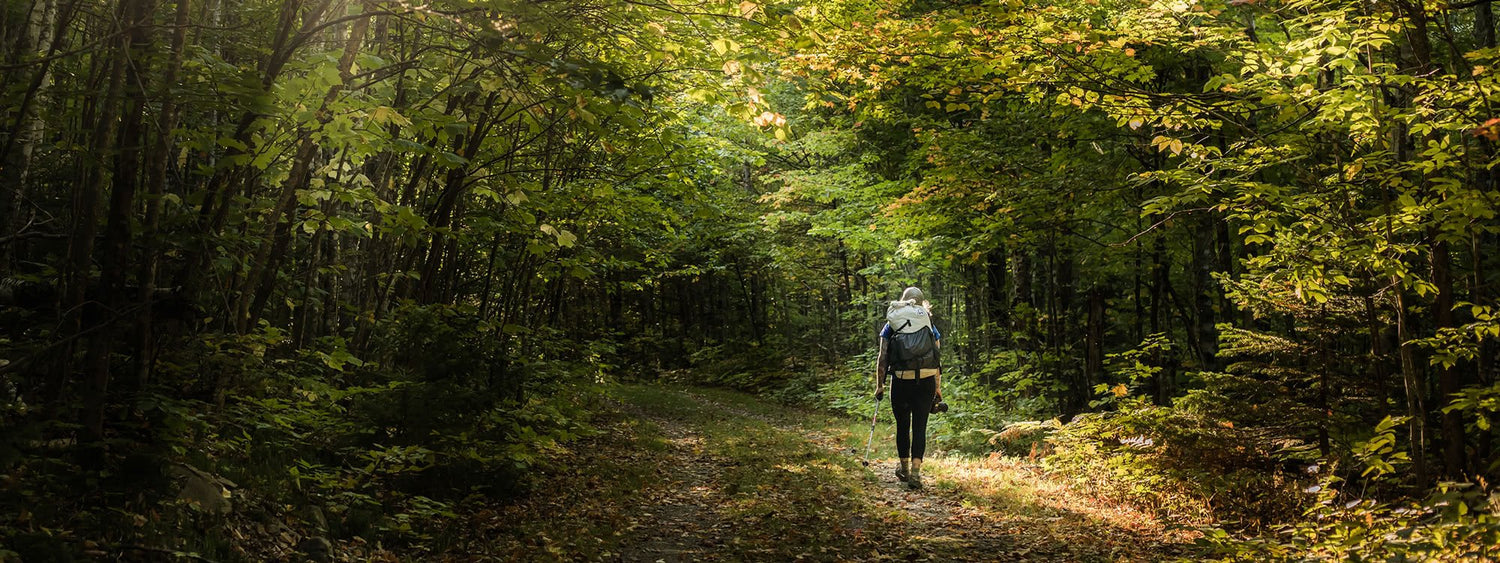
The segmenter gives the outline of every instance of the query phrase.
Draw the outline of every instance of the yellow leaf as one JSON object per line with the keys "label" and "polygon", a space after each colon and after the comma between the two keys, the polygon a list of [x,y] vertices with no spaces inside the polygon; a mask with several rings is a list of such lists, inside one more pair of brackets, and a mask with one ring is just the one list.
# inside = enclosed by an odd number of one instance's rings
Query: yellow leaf
{"label": "yellow leaf", "polygon": [[1350,181],[1362,170],[1364,163],[1362,159],[1359,159],[1345,167],[1344,173],[1345,181]]}

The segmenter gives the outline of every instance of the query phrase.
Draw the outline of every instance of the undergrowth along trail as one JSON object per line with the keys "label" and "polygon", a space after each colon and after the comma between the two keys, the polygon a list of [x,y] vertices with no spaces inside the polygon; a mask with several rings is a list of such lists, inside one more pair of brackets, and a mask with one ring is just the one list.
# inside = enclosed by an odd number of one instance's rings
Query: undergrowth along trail
{"label": "undergrowth along trail", "polygon": [[[606,421],[607,432],[571,454],[570,471],[544,477],[534,495],[510,516],[527,523],[514,528],[514,545],[525,558],[545,557],[635,561],[887,560],[964,561],[1148,561],[1184,556],[1188,540],[1143,513],[1085,496],[1024,463],[1002,458],[932,458],[924,468],[928,487],[912,492],[896,481],[888,412],[877,432],[877,446],[870,468],[861,465],[868,424],[822,412],[789,408],[745,394],[714,389],[655,385],[620,386],[613,394],[617,411]],[[543,502],[554,492],[593,508],[557,510],[557,498]]]}

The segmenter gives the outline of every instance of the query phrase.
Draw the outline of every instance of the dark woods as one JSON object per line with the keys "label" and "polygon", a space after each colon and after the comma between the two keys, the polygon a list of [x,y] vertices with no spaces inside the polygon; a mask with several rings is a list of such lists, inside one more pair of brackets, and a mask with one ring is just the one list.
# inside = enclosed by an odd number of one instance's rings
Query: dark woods
{"label": "dark woods", "polygon": [[[0,475],[0,556],[128,551],[142,545],[259,560],[295,546],[233,540],[273,522],[292,522],[299,536],[384,538],[389,542],[440,546],[454,505],[472,491],[507,499],[527,486],[521,475],[544,455],[538,448],[584,435],[597,382],[684,367],[707,340],[756,342],[767,338],[766,276],[752,257],[706,258],[731,247],[678,230],[708,201],[687,184],[695,176],[715,188],[677,107],[661,104],[656,92],[705,80],[679,71],[712,54],[706,42],[749,21],[727,4],[695,20],[669,7],[611,2],[436,4],[370,1],[28,0],[5,3],[0,14],[0,157],[0,424]],[[328,514],[327,522],[285,519],[307,508]]]}
{"label": "dark woods", "polygon": [[[1495,35],[1491,4],[1292,2],[785,2],[398,2],[351,0],[13,0],[0,7],[0,545],[0,555],[189,552],[225,559],[262,560],[374,539],[414,557],[462,550],[465,517],[521,497],[567,445],[595,438],[608,382],[678,380],[744,388],[821,407],[859,409],[867,395],[884,303],[914,283],[931,295],[945,345],[944,397],[955,409],[934,426],[935,443],[950,454],[1022,456],[1078,483],[1188,523],[1222,525],[1204,540],[1231,558],[1457,553],[1494,539],[1497,387],[1494,145]],[[1230,534],[1269,533],[1264,543],[1236,543]]]}

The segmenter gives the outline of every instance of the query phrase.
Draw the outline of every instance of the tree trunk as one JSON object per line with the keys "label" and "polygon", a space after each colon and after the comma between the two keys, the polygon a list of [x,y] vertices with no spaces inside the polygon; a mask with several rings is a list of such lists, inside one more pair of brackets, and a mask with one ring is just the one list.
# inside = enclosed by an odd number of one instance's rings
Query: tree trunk
{"label": "tree trunk", "polygon": [[[89,209],[79,214],[79,220],[90,224],[77,229],[88,233],[90,241],[82,247],[92,250],[95,227],[94,211],[105,176],[102,155],[115,152],[113,182],[102,257],[102,295],[85,308],[95,310],[89,317],[95,331],[90,338],[86,364],[88,376],[81,421],[87,438],[92,442],[103,437],[103,420],[109,381],[109,364],[114,336],[108,326],[115,322],[124,304],[123,291],[130,235],[130,219],[138,176],[140,127],[144,99],[135,65],[144,63],[130,60],[132,52],[144,45],[142,22],[151,13],[141,0],[124,0],[117,6],[116,17],[122,27],[120,41],[114,51],[110,82],[104,103],[98,113],[96,158],[102,159],[86,189]],[[126,75],[133,78],[118,133],[113,125],[117,117],[114,110],[125,84]],[[84,268],[76,277],[87,285],[89,261],[88,255],[80,254],[73,266]],[[108,149],[118,137],[118,145],[113,152]]]}
{"label": "tree trunk", "polygon": [[1392,284],[1396,291],[1395,310],[1397,322],[1397,338],[1407,406],[1409,446],[1413,463],[1414,478],[1419,486],[1425,486],[1428,482],[1428,473],[1426,463],[1425,409],[1424,398],[1426,385],[1415,360],[1415,347],[1408,324],[1405,290],[1400,287],[1401,282],[1400,278],[1393,278]]}
{"label": "tree trunk", "polygon": [[[36,0],[30,11],[26,26],[24,52],[42,58],[16,112],[16,119],[0,155],[0,236],[18,235],[25,227],[27,187],[30,182],[30,168],[35,150],[45,137],[45,124],[40,109],[48,103],[52,82],[50,58],[65,40],[57,31],[69,22],[76,0],[69,3],[59,23],[56,0]],[[18,240],[0,246],[0,268],[9,268],[13,258],[19,254],[15,249],[20,244]]]}
{"label": "tree trunk", "polygon": [[140,287],[139,301],[144,305],[137,319],[136,334],[138,354],[135,385],[140,388],[149,382],[154,362],[153,313],[159,266],[159,242],[157,233],[166,181],[166,175],[173,146],[171,132],[177,125],[177,105],[172,90],[176,85],[182,64],[190,13],[190,0],[177,0],[171,43],[171,53],[158,93],[162,103],[155,125],[157,135],[155,147],[151,153],[147,173],[145,212],[142,229],[143,250],[138,283]]}
{"label": "tree trunk", "polygon": [[1010,304],[1006,297],[1008,293],[1007,280],[1008,276],[1007,251],[1004,247],[1000,247],[988,252],[986,269],[988,293],[988,318],[984,319],[990,326],[988,345],[993,348],[998,348],[1009,344],[1010,318],[1009,319]]}
{"label": "tree trunk", "polygon": [[1378,309],[1373,298],[1367,295],[1363,298],[1367,327],[1368,337],[1370,341],[1370,353],[1369,372],[1371,381],[1374,388],[1374,396],[1382,414],[1389,414],[1388,405],[1390,401],[1386,369],[1386,337],[1384,327],[1378,318]]}
{"label": "tree trunk", "polygon": [[[241,165],[222,166],[208,180],[198,212],[198,229],[203,238],[194,245],[182,262],[183,268],[177,277],[183,293],[194,296],[208,266],[208,256],[215,246],[214,239],[226,223],[236,187],[248,183],[246,167]],[[317,25],[330,0],[318,0],[306,12],[302,12],[303,0],[284,0],[278,18],[277,33],[271,45],[271,55],[260,61],[261,78],[260,83],[262,91],[269,92],[300,44],[295,41],[295,37],[310,33]],[[231,138],[237,141],[227,149],[224,158],[228,159],[248,155],[248,148],[254,145],[252,126],[261,113],[252,109],[241,113]],[[214,2],[211,11],[213,23],[222,24],[222,17],[225,12],[222,0]],[[228,325],[242,325],[241,311],[244,307],[236,305],[229,315]],[[301,19],[300,32],[297,25],[299,15]]]}
{"label": "tree trunk", "polygon": [[[1455,327],[1453,313],[1454,302],[1450,250],[1447,242],[1436,240],[1439,235],[1435,230],[1428,233],[1435,238],[1430,259],[1433,283],[1437,291],[1432,313],[1435,327],[1439,329]],[[1453,410],[1441,413],[1441,425],[1443,444],[1444,476],[1451,479],[1460,479],[1465,471],[1464,438],[1464,425],[1460,411]],[[1438,370],[1438,382],[1440,397],[1435,407],[1441,411],[1462,387],[1460,379],[1461,370],[1442,365]]]}
{"label": "tree trunk", "polygon": [[[1163,322],[1167,314],[1166,301],[1168,297],[1168,257],[1166,253],[1165,233],[1158,233],[1155,240],[1152,255],[1151,307],[1149,327],[1151,334],[1162,334],[1165,329]],[[1154,394],[1157,404],[1165,405],[1169,401],[1173,378],[1168,369],[1162,369],[1154,379]],[[1168,361],[1159,349],[1152,353],[1152,363],[1157,366],[1165,366]]]}
{"label": "tree trunk", "polygon": [[1496,47],[1495,23],[1491,1],[1486,0],[1480,2],[1474,6],[1474,34],[1475,42],[1482,47],[1491,48]]}
{"label": "tree trunk", "polygon": [[1088,318],[1086,334],[1086,357],[1083,383],[1085,395],[1098,383],[1103,370],[1103,351],[1104,347],[1106,302],[1104,291],[1098,287],[1094,287],[1089,292]]}
{"label": "tree trunk", "polygon": [[[1480,305],[1488,305],[1484,276],[1482,268],[1483,262],[1482,242],[1487,236],[1483,233],[1474,233],[1471,237],[1471,273],[1469,293],[1471,302]],[[1475,369],[1472,383],[1484,386],[1490,385],[1493,381],[1495,354],[1493,343],[1486,338],[1478,344],[1477,358],[1474,364]],[[1479,430],[1475,461],[1481,465],[1490,457],[1492,446],[1492,436],[1495,431],[1493,427],[1489,430]],[[1486,173],[1485,178],[1490,178]]]}
{"label": "tree trunk", "polygon": [[486,269],[483,280],[480,298],[479,317],[488,319],[488,312],[490,308],[493,278],[501,245],[503,233],[497,232],[494,236],[488,252]]}
{"label": "tree trunk", "polygon": [[1217,223],[1210,215],[1203,224],[1194,229],[1193,244],[1194,255],[1191,280],[1193,295],[1192,305],[1194,313],[1190,329],[1193,333],[1193,340],[1196,345],[1193,353],[1198,362],[1199,369],[1211,371],[1216,370],[1217,331],[1215,325],[1214,297],[1212,289],[1213,282],[1212,274],[1219,270],[1216,251]]}

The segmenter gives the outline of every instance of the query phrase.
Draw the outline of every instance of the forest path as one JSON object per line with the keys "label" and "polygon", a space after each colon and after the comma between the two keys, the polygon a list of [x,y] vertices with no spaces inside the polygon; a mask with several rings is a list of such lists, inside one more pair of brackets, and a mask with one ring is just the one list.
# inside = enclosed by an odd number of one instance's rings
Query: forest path
{"label": "forest path", "polygon": [[713,389],[653,385],[621,387],[616,394],[622,413],[653,435],[656,453],[646,461],[654,478],[621,513],[628,524],[617,548],[601,558],[634,562],[815,560],[912,561],[1147,561],[1181,555],[1183,537],[1172,535],[1148,516],[1083,495],[1018,461],[999,459],[936,458],[923,468],[927,489],[912,492],[894,478],[889,411],[876,433],[880,445],[868,469],[860,464],[869,423],[774,404],[749,395]]}

